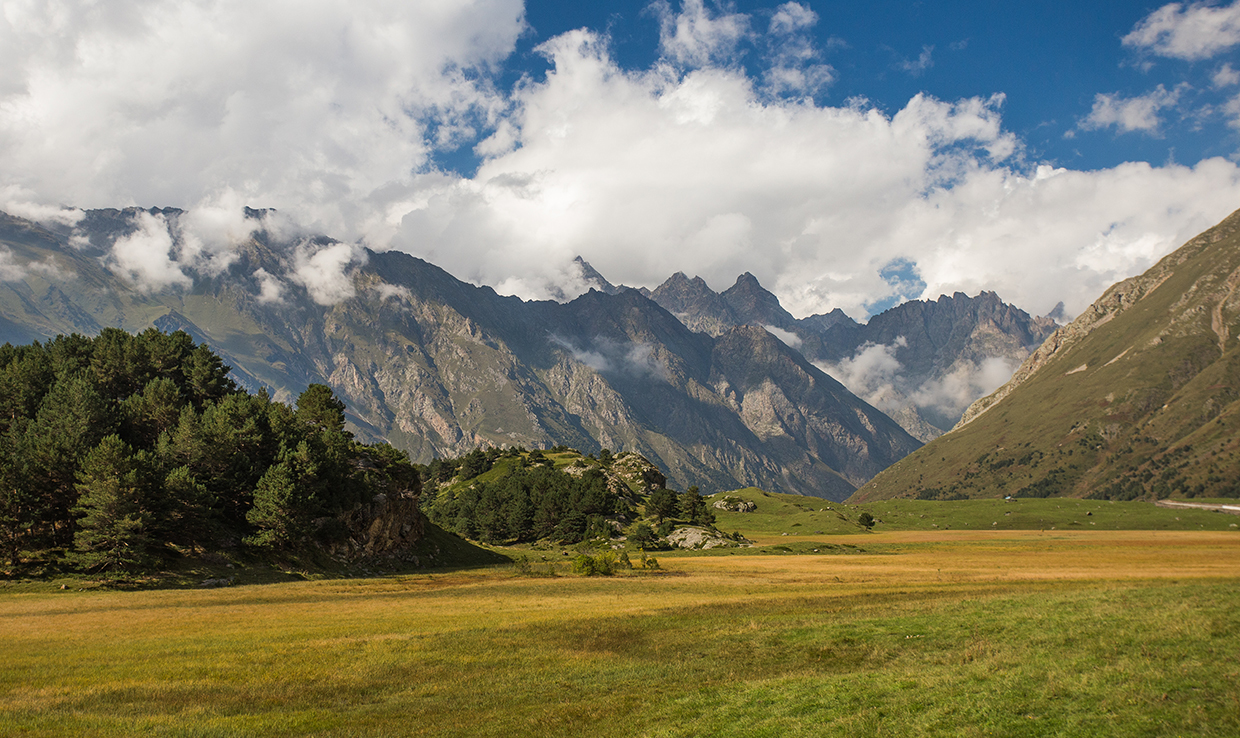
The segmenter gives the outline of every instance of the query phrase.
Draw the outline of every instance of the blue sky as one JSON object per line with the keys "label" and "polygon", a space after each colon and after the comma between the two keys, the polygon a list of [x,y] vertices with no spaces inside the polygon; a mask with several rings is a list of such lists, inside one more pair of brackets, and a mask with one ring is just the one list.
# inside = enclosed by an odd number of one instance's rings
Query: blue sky
{"label": "blue sky", "polygon": [[[1168,59],[1122,40],[1145,18],[1165,4],[1133,2],[906,2],[890,0],[864,3],[802,2],[819,17],[810,34],[822,62],[834,68],[833,81],[811,94],[818,105],[842,105],[852,98],[863,98],[892,115],[920,91],[947,100],[1004,93],[1003,126],[1020,137],[1030,160],[1079,169],[1098,169],[1132,161],[1192,163],[1212,156],[1234,157],[1240,148],[1240,135],[1223,109],[1230,96],[1212,80],[1224,65],[1240,68],[1240,55],[1235,48],[1203,60]],[[526,4],[527,29],[505,63],[501,84],[513,85],[522,75],[540,79],[548,68],[548,60],[534,49],[545,41],[575,28],[589,28],[606,33],[613,57],[622,68],[638,70],[652,67],[660,58],[659,18],[647,2],[569,2],[536,0]],[[1180,104],[1159,110],[1157,128],[1130,130],[1118,125],[1086,125],[1098,95],[1114,95],[1127,101],[1149,95],[1161,86],[1170,92],[1180,88]],[[741,43],[733,61],[757,79],[769,62],[770,50],[757,43]],[[754,29],[767,25],[779,5],[748,0],[714,6],[749,16]],[[443,167],[473,172],[479,160],[467,146],[435,157]]]}
{"label": "blue sky", "polygon": [[351,294],[346,271],[370,249],[403,248],[461,277],[529,298],[571,297],[586,287],[572,261],[579,253],[614,282],[654,287],[674,271],[700,275],[719,291],[749,270],[798,316],[840,307],[859,319],[901,300],[989,290],[1038,315],[1062,302],[1071,317],[1114,282],[1138,272],[1240,205],[1240,3],[735,2],[700,0],[584,3],[535,0],[279,0],[258,4],[234,0],[61,0],[52,4],[0,0],[0,210],[70,224],[88,207],[179,206],[192,212],[179,225],[147,217],[111,261],[143,289],[180,289],[233,263],[238,243],[261,224],[246,218],[242,206],[278,208],[285,234],[328,233],[343,243],[321,253],[303,243],[282,274],[260,274],[265,296],[299,284],[327,301]]}

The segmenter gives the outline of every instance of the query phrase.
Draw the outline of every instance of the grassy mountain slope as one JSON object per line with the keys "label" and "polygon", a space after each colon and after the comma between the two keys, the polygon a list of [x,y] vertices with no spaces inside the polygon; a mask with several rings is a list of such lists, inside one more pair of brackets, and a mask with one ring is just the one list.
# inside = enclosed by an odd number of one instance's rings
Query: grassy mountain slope
{"label": "grassy mountain slope", "polygon": [[1240,316],[1240,210],[1169,255],[1144,274],[1116,284],[1073,323],[1058,330],[1026,362],[1008,384],[970,408],[959,427],[889,469],[857,492],[855,501],[897,497],[946,498],[1004,496],[1064,496],[1129,499],[1177,496],[1234,497],[1240,495],[1240,353],[1237,349],[1237,321]]}

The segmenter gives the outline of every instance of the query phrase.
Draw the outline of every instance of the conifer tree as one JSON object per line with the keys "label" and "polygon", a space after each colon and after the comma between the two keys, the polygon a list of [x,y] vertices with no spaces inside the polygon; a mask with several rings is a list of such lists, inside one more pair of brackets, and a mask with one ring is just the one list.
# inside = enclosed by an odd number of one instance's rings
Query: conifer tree
{"label": "conifer tree", "polygon": [[149,490],[149,455],[140,453],[135,455],[119,436],[113,434],[105,437],[84,459],[78,477],[77,488],[80,496],[72,511],[80,517],[70,558],[83,569],[97,571],[116,570],[133,571],[150,563],[148,548],[151,542],[147,534],[150,515],[146,507]]}

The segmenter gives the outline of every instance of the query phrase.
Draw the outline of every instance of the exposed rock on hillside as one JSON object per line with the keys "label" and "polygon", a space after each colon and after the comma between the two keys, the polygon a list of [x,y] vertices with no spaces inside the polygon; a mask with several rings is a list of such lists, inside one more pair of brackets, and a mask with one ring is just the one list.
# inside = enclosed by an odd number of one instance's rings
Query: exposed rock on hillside
{"label": "exposed rock on hillside", "polygon": [[732,287],[719,295],[702,280],[677,273],[649,294],[651,298],[676,316],[690,329],[716,337],[739,325],[762,326],[847,385],[850,390],[893,418],[918,440],[930,441],[955,424],[970,403],[999,385],[1058,325],[1049,318],[1034,318],[1018,308],[1004,303],[991,291],[972,298],[960,293],[930,301],[910,301],[875,316],[866,324],[858,324],[839,310],[798,320],[782,308],[776,296],[763,288],[751,274],[743,274]]}

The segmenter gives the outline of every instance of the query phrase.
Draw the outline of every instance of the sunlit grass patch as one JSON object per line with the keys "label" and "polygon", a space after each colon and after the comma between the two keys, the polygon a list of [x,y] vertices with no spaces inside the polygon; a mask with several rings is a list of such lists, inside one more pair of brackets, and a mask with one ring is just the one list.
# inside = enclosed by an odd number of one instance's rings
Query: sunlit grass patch
{"label": "sunlit grass patch", "polygon": [[882,554],[667,558],[662,575],[605,577],[518,577],[510,568],[197,590],[138,592],[42,592],[0,595],[0,733],[34,735],[536,735],[540,736],[837,735],[1234,735],[1240,732],[1240,609],[1235,572],[1240,570],[1240,538],[1223,533],[1004,534],[932,534],[913,532],[866,536]]}

